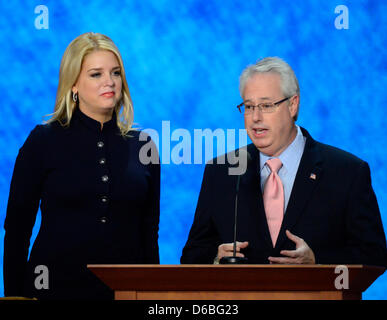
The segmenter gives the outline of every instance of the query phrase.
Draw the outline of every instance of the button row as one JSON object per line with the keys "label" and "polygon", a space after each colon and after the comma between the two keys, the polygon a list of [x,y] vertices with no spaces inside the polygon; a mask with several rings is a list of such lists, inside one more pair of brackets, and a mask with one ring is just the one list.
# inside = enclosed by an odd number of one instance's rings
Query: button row
{"label": "button row", "polygon": [[[110,178],[106,175],[103,175],[101,178],[103,182],[107,182],[109,179]],[[98,141],[97,144],[98,148],[102,148],[104,147],[104,143],[102,141]],[[106,160],[105,158],[101,158],[98,162],[102,165],[106,164]]]}
{"label": "button row", "polygon": [[[102,181],[104,182],[108,182],[109,178],[108,175],[103,175],[101,178]],[[102,196],[101,198],[101,202],[106,204],[108,201],[108,197],[106,196]],[[101,158],[98,160],[99,164],[103,165],[106,164],[106,160],[105,158]],[[99,148],[103,148],[104,146],[104,142],[100,141],[97,142],[97,147]],[[99,221],[102,223],[106,223],[107,221],[107,217],[101,217]]]}

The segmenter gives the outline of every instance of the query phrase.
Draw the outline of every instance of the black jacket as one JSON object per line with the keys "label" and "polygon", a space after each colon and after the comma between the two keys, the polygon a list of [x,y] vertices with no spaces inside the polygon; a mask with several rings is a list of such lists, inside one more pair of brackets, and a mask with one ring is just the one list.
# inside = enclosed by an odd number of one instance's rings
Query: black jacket
{"label": "black jacket", "polygon": [[[99,122],[95,121],[76,109],[73,115],[70,126],[66,129],[57,122],[46,125],[38,125],[30,134],[17,156],[11,184],[5,223],[4,256],[4,284],[6,296],[31,296],[51,299],[97,299],[112,298],[112,292],[86,268],[86,264],[103,263],[114,264],[159,263],[158,235],[160,186],[160,164],[143,165],[139,160],[139,151],[148,141],[139,141],[139,131],[129,131],[130,137],[122,138],[114,119],[105,123],[102,130]],[[37,265],[45,265],[49,271],[49,289],[36,290],[34,282],[37,276],[34,272]],[[41,226],[27,264],[27,257],[32,228],[35,222],[39,202],[42,216]]]}
{"label": "black jacket", "polygon": [[[274,248],[272,244],[264,210],[262,192],[260,186],[259,151],[252,143],[246,148],[252,157],[252,161],[245,174],[241,176],[238,206],[237,241],[249,241],[249,245],[243,252],[250,263],[264,264],[269,263],[268,256],[280,256],[280,250],[295,250],[295,245],[285,234],[286,229],[305,240],[315,255],[317,264],[362,264],[387,266],[386,239],[376,198],[371,185],[370,171],[367,163],[344,151],[315,141],[306,130],[302,129],[306,142],[278,239]],[[234,212],[235,195],[237,176],[228,174],[229,164],[218,164],[207,164],[205,170],[193,224],[181,258],[181,263],[212,263],[217,253],[217,248],[220,244],[233,242]]]}

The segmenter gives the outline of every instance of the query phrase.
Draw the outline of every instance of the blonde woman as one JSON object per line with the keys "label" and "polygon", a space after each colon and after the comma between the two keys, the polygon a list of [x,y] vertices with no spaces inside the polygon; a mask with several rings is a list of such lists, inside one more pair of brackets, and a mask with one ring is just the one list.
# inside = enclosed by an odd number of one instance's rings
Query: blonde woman
{"label": "blonde woman", "polygon": [[[41,299],[113,299],[112,291],[87,270],[86,265],[94,263],[124,264],[147,263],[159,263],[158,237],[160,180],[160,167],[158,163],[142,164],[139,158],[139,151],[146,142],[139,139],[139,131],[133,130],[133,108],[123,66],[122,58],[116,45],[106,36],[94,33],[86,33],[73,40],[67,48],[61,61],[59,81],[54,113],[45,125],[37,125],[21,148],[17,157],[12,179],[5,223],[4,256],[4,284],[6,296],[23,296]],[[41,209],[42,219],[39,232],[27,261],[29,242],[39,204]],[[49,275],[47,279],[43,278],[44,272]]]}

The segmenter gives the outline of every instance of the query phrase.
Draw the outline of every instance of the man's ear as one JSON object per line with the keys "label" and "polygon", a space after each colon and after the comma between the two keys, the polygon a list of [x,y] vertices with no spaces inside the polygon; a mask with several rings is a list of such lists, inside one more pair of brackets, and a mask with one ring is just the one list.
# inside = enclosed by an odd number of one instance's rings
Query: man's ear
{"label": "man's ear", "polygon": [[290,113],[292,118],[295,118],[298,113],[299,105],[299,97],[300,96],[296,95],[290,98],[289,109]]}

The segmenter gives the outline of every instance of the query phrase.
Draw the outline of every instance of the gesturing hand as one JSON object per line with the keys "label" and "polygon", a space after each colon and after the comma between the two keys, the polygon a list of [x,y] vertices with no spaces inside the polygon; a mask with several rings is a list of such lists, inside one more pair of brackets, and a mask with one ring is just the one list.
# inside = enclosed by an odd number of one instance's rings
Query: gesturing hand
{"label": "gesturing hand", "polygon": [[293,241],[296,245],[296,250],[283,250],[279,253],[287,257],[268,257],[268,259],[271,263],[290,264],[315,264],[315,258],[314,254],[312,250],[303,239],[291,233],[290,231],[286,230],[286,234],[289,239]]}
{"label": "gesturing hand", "polygon": [[[229,256],[233,256],[233,243],[224,243],[226,244],[221,244],[218,248],[217,260],[218,258],[219,260],[223,257]],[[236,256],[239,257],[244,257],[244,256],[240,251],[240,249],[246,248],[248,246],[248,242],[247,241],[241,242],[237,241],[236,244]]]}

